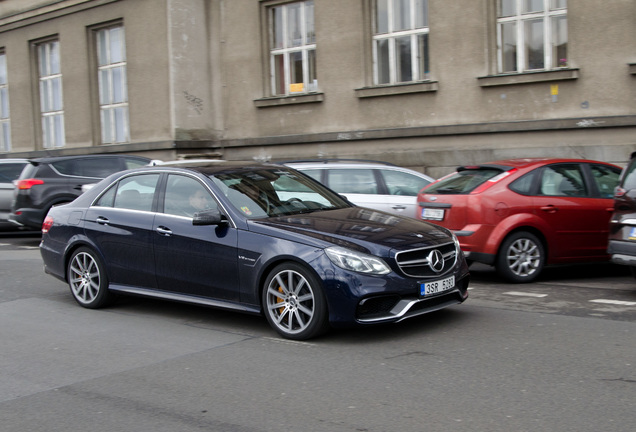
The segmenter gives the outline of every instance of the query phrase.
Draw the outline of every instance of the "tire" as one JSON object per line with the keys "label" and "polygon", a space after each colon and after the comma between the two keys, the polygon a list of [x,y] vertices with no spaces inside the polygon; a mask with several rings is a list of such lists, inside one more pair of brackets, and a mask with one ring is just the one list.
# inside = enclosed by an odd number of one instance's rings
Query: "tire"
{"label": "tire", "polygon": [[306,340],[317,336],[325,332],[328,327],[328,316],[325,298],[319,282],[315,276],[298,264],[290,262],[279,265],[272,270],[267,278],[262,291],[262,304],[266,318],[272,328],[284,338],[296,340]]}
{"label": "tire", "polygon": [[519,232],[509,235],[503,242],[497,258],[496,268],[498,273],[504,278],[515,283],[526,283],[535,280],[543,270],[545,262],[545,254],[543,245],[539,239],[534,235],[528,232]]}
{"label": "tire", "polygon": [[83,247],[73,252],[68,264],[67,278],[71,292],[75,300],[83,307],[91,309],[95,309],[103,307],[110,303],[113,297],[112,293],[108,289],[108,280],[103,265],[95,252],[89,248]]}

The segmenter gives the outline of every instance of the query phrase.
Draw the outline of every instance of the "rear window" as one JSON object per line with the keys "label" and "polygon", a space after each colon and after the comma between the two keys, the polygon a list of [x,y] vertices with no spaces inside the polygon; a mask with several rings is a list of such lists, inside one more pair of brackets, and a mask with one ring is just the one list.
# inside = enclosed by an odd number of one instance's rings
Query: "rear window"
{"label": "rear window", "polygon": [[479,168],[477,169],[464,169],[426,188],[424,192],[428,194],[468,194],[476,188],[490,179],[504,172],[500,169],[488,168]]}

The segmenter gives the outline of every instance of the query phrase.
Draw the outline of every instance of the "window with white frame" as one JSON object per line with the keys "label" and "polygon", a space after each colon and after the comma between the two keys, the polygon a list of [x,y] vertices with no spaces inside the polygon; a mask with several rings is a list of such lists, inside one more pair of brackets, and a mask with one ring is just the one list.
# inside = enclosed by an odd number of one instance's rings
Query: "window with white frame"
{"label": "window with white frame", "polygon": [[567,0],[497,0],[498,72],[503,73],[520,72],[563,68],[568,66],[567,49]]}
{"label": "window with white frame", "polygon": [[106,144],[130,142],[129,126],[126,64],[125,35],[123,26],[115,26],[97,30],[96,33],[100,114],[102,143]]}
{"label": "window with white frame", "polygon": [[374,62],[374,85],[393,84],[430,80],[429,35],[428,0],[374,0],[373,58]]}
{"label": "window with white frame", "polygon": [[46,149],[65,146],[64,117],[62,87],[62,77],[60,63],[60,44],[58,40],[53,40],[37,44],[38,67],[39,73],[40,104],[41,108],[43,147]]}
{"label": "window with white frame", "polygon": [[270,61],[271,89],[272,95],[279,96],[316,92],[318,88],[316,70],[316,44],[314,22],[314,1],[302,1],[300,2],[288,3],[270,7],[268,11],[270,40]]}
{"label": "window with white frame", "polygon": [[11,148],[10,120],[8,86],[6,54],[0,50],[0,152],[9,152]]}

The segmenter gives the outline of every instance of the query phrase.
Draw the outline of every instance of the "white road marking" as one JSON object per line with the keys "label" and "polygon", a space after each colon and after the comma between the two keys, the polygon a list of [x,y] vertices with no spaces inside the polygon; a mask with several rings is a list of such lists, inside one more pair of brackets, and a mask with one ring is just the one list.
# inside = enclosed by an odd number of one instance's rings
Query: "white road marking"
{"label": "white road marking", "polygon": [[624,301],[615,300],[603,299],[596,299],[594,300],[590,300],[590,302],[606,304],[618,305],[627,306],[636,306],[636,302]]}
{"label": "white road marking", "polygon": [[525,292],[509,291],[511,292],[505,292],[504,294],[515,296],[520,296],[531,297],[540,298],[547,297],[547,294],[540,294]]}

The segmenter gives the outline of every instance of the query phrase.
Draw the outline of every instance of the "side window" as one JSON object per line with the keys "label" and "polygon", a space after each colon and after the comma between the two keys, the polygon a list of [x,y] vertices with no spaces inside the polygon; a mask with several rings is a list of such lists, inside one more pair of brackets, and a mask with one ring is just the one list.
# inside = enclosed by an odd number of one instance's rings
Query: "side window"
{"label": "side window", "polygon": [[374,66],[374,85],[421,81],[429,79],[430,64],[429,53],[429,43],[428,0],[374,0],[374,7],[373,50]]}
{"label": "side window", "polygon": [[380,170],[390,195],[395,195],[416,196],[420,190],[431,182],[427,180],[409,173],[392,170]]}
{"label": "side window", "polygon": [[205,210],[214,209],[218,209],[218,205],[207,189],[197,180],[187,176],[170,174],[168,178],[164,202],[164,213],[178,216],[193,217],[194,213]]}
{"label": "side window", "polygon": [[590,167],[592,175],[600,194],[602,198],[613,198],[614,190],[618,183],[620,172],[621,171],[613,170],[609,167],[602,165],[591,165]]}
{"label": "side window", "polygon": [[540,192],[541,195],[556,196],[564,196],[581,197],[588,196],[588,192],[584,182],[581,167],[577,164],[567,164],[563,165],[553,165],[545,167],[542,174]]}
{"label": "side window", "polygon": [[377,183],[372,169],[334,169],[328,171],[328,183],[329,187],[339,193],[375,194],[378,193]]}
{"label": "side window", "polygon": [[523,176],[515,181],[509,185],[509,189],[522,195],[530,195],[534,192],[533,188],[537,174],[540,170],[533,170],[533,171]]}
{"label": "side window", "polygon": [[317,169],[308,169],[306,170],[302,170],[302,172],[317,181],[320,182],[322,181],[321,177],[322,173],[323,170]]}
{"label": "side window", "polygon": [[126,168],[127,169],[131,169],[140,167],[148,165],[148,163],[146,160],[133,158],[125,157],[124,158],[124,164]]}
{"label": "side window", "polygon": [[[152,211],[153,198],[160,175],[158,174],[143,174],[141,175],[130,176],[119,181],[114,199],[113,207],[118,208],[145,211]],[[107,193],[101,198],[106,198]]]}
{"label": "side window", "polygon": [[121,170],[121,166],[116,158],[82,158],[78,159],[72,159],[55,162],[51,164],[60,174],[74,176],[100,178],[104,178],[111,174]]}

